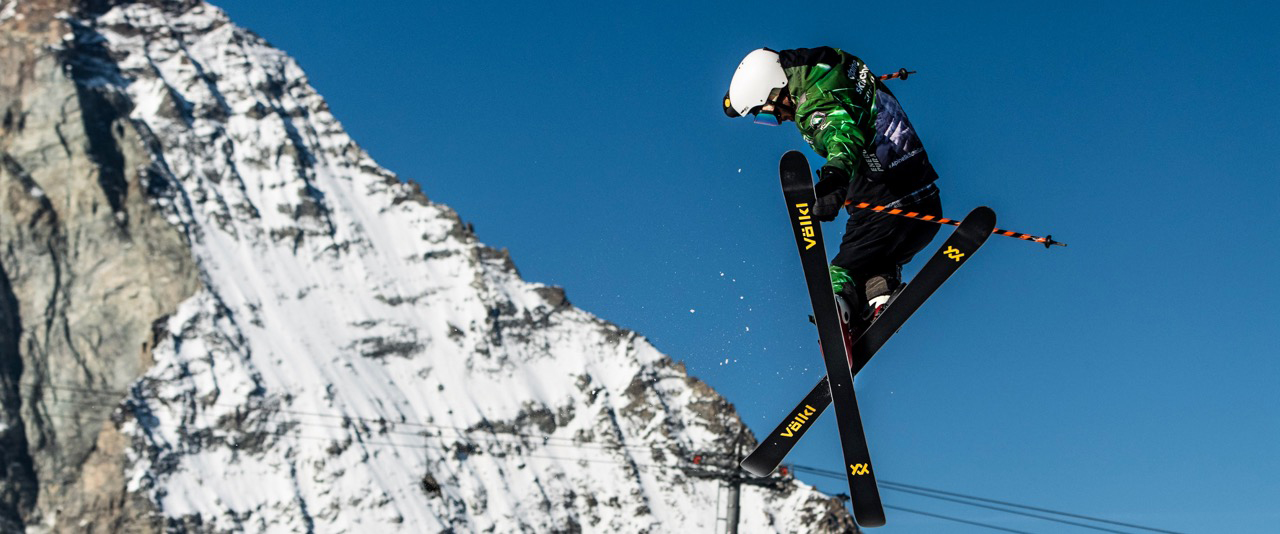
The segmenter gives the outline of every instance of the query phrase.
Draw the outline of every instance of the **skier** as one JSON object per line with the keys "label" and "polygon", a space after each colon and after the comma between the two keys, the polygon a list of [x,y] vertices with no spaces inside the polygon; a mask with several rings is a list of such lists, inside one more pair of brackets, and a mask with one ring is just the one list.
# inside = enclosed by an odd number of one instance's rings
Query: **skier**
{"label": "skier", "polygon": [[[832,222],[848,200],[942,216],[937,177],[920,140],[895,97],[859,58],[831,47],[775,51],[765,48],[752,51],[740,63],[723,101],[724,111],[729,117],[753,116],[756,123],[776,126],[785,121],[794,121],[807,143],[827,161],[817,172],[815,218]],[[937,225],[851,207],[839,251],[829,266],[833,288],[864,322],[876,317],[901,283],[901,268],[938,233]]]}

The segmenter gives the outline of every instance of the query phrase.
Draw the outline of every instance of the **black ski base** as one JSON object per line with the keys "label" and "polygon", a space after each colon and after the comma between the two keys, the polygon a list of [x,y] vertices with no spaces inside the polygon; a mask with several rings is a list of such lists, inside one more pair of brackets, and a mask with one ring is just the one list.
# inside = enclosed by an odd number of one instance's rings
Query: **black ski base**
{"label": "black ski base", "polygon": [[808,162],[800,152],[792,151],[784,154],[780,163],[780,176],[786,205],[794,234],[819,336],[820,346],[828,378],[830,400],[835,409],[844,462],[842,468],[847,477],[855,520],[862,526],[879,526],[884,524],[884,513],[857,404],[848,357],[848,348],[841,324],[835,296],[832,291],[825,248],[819,223],[811,214],[816,199]]}
{"label": "black ski base", "polygon": [[783,156],[780,166],[782,184],[813,307],[822,348],[839,347],[846,350],[822,350],[827,374],[776,429],[764,439],[741,464],[744,469],[758,477],[771,474],[826,407],[834,402],[855,517],[861,527],[883,526],[885,518],[854,393],[852,378],[938,287],[983,244],[994,228],[996,215],[989,208],[980,207],[972,211],[916,276],[893,300],[882,314],[852,344],[847,324],[841,324],[831,286],[820,228],[808,212],[815,199],[807,161],[801,153],[792,151]]}
{"label": "black ski base", "polygon": [[[905,323],[910,316],[985,240],[977,231],[965,231],[969,236],[962,239],[965,243],[958,243],[956,237],[962,231],[958,229],[939,249],[933,258],[946,257],[946,262],[931,260],[895,298],[881,315],[851,347],[865,350],[860,356],[850,355],[851,371],[855,376],[880,346]],[[824,376],[797,407],[741,463],[743,469],[756,476],[768,476],[773,472],[821,413],[829,406],[831,400],[827,378]],[[969,251],[958,263],[945,254],[948,249],[962,250]],[[973,220],[972,215],[964,221]],[[869,356],[866,350],[873,351]],[[994,221],[989,224],[994,228]]]}

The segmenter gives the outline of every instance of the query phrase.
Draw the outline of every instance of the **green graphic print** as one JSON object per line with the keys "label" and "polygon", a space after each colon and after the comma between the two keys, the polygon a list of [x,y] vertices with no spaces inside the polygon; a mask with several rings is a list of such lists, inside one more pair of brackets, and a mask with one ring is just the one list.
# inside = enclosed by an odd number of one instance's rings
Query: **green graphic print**
{"label": "green graphic print", "polygon": [[796,124],[804,138],[819,155],[827,159],[826,166],[836,167],[855,177],[863,159],[863,150],[876,135],[876,80],[863,61],[836,48],[840,62],[834,66],[821,63],[810,66],[798,66],[785,69],[792,98],[796,103]]}

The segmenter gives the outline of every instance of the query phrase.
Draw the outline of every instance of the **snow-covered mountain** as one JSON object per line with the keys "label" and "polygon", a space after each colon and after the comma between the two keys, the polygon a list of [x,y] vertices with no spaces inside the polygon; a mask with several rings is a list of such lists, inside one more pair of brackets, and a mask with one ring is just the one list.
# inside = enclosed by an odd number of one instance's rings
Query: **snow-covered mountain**
{"label": "snow-covered mountain", "polygon": [[[716,528],[723,483],[693,475],[692,453],[728,453],[743,425],[726,401],[636,334],[572,306],[561,289],[522,280],[507,252],[484,246],[457,214],[376,164],[344,131],[295,62],[206,3],[190,0],[0,0],[0,374],[0,530],[48,531],[323,532],[711,532]],[[852,522],[840,503],[790,479],[767,486],[744,486],[741,521],[745,532],[851,531]]]}

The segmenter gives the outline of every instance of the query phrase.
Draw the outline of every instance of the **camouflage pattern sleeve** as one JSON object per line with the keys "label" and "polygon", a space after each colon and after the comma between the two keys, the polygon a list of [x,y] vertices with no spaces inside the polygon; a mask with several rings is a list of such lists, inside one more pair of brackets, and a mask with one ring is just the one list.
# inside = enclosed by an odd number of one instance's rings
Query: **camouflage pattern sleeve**
{"label": "camouflage pattern sleeve", "polygon": [[843,103],[834,98],[829,98],[824,102],[815,103],[805,120],[811,131],[803,136],[817,154],[827,159],[825,166],[835,167],[843,171],[849,176],[857,176],[857,170],[860,165],[862,148],[867,144],[868,140],[854,117]]}

